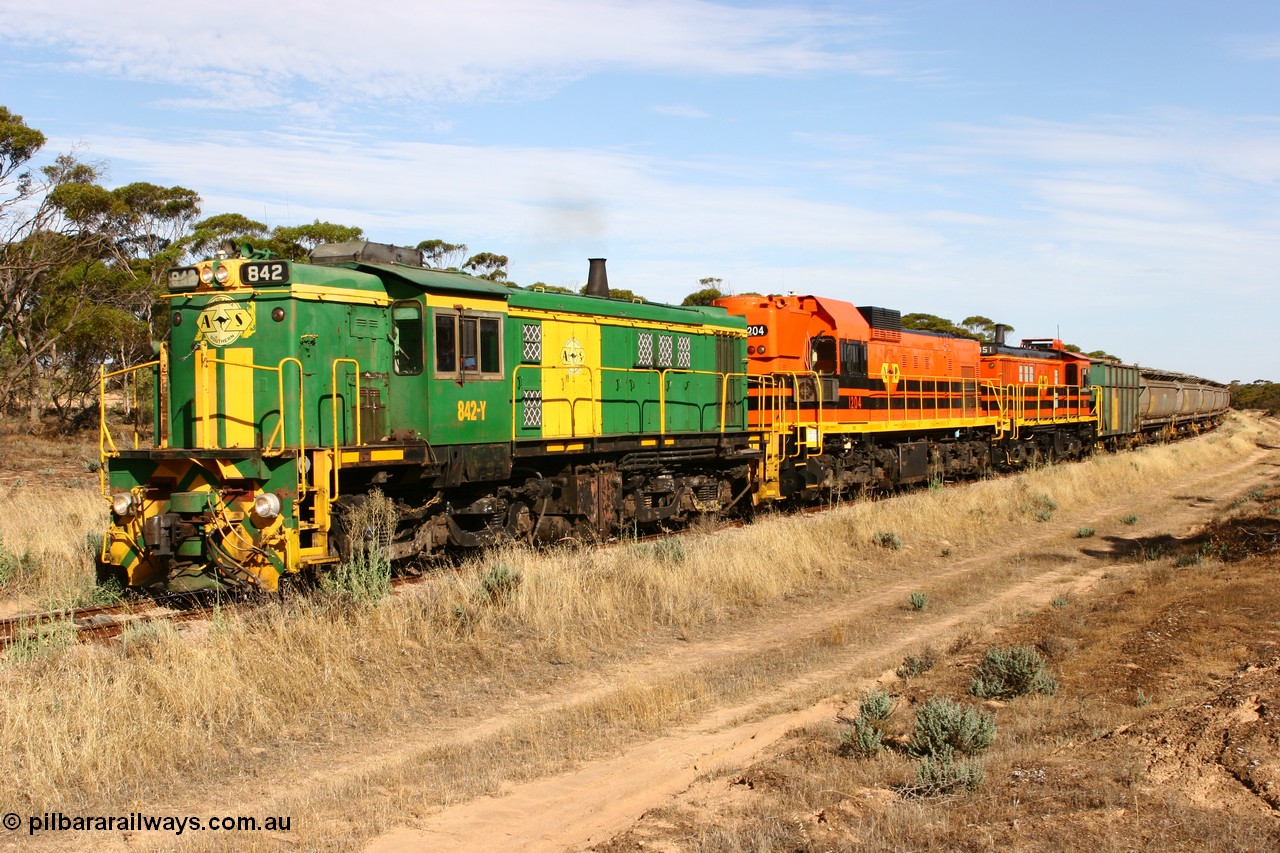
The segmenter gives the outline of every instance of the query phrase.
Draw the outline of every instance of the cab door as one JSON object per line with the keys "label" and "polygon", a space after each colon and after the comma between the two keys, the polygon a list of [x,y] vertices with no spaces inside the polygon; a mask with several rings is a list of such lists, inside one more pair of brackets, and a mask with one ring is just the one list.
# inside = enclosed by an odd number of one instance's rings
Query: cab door
{"label": "cab door", "polygon": [[485,304],[481,307],[433,307],[431,311],[431,377],[428,401],[431,414],[428,425],[431,443],[460,444],[510,442],[512,435],[510,378],[504,365],[503,341],[505,313]]}

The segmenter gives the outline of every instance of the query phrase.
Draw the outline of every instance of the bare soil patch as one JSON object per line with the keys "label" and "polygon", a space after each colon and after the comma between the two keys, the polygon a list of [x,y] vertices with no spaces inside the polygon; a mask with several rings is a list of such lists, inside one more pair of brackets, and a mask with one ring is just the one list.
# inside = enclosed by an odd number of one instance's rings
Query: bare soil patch
{"label": "bare soil patch", "polygon": [[[1185,739],[1171,738],[1160,754],[1188,756],[1195,752],[1187,738],[1210,730],[1196,709],[1214,702],[1270,733],[1257,707],[1273,708],[1278,660],[1269,651],[1274,631],[1247,648],[1238,642],[1274,599],[1275,565],[1264,560],[1226,565],[1219,562],[1236,520],[1201,529],[1216,514],[1236,510],[1261,488],[1257,503],[1269,501],[1277,470],[1265,447],[1241,464],[1210,472],[1189,472],[1170,489],[1154,490],[1055,519],[1047,529],[1030,525],[977,558],[958,562],[917,553],[917,562],[929,565],[935,601],[962,600],[964,587],[995,566],[1014,567],[1001,592],[944,609],[905,614],[874,595],[810,610],[802,625],[765,621],[784,633],[836,632],[861,622],[883,626],[874,643],[841,642],[844,654],[750,699],[703,716],[690,726],[561,775],[504,787],[495,795],[449,807],[418,824],[387,831],[366,849],[537,850],[668,850],[986,849],[1007,843],[1026,849],[1128,849],[1153,843],[1194,850],[1205,840],[1219,849],[1265,849],[1276,841],[1272,808],[1249,788],[1191,801],[1177,788],[1180,775],[1136,748],[1137,737],[1166,738],[1180,712]],[[999,709],[1003,748],[988,759],[988,784],[976,794],[935,803],[903,800],[894,789],[911,781],[911,764],[895,756],[863,764],[838,756],[838,712],[871,686],[884,686],[901,693],[899,715],[934,693],[962,696],[980,653],[996,641],[1041,643],[1053,651],[1062,687],[1056,697],[1017,700]],[[940,661],[931,672],[905,683],[885,663],[927,645]],[[1207,678],[1232,679],[1247,664],[1233,690],[1247,694],[1245,705],[1231,704],[1222,689],[1205,690]],[[904,601],[906,588],[898,583],[890,600]],[[1116,836],[1116,823],[1133,827],[1131,834]],[[1244,751],[1253,762],[1265,743]],[[1102,535],[1076,538],[1085,527]]]}

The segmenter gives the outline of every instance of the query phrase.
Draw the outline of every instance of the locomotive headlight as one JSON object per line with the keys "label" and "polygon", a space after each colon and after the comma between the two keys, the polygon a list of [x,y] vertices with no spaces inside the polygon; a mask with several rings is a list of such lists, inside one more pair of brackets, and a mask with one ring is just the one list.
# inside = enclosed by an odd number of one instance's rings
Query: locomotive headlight
{"label": "locomotive headlight", "polygon": [[219,285],[225,285],[230,276],[230,270],[224,266],[218,266],[216,270],[214,270],[214,278]]}
{"label": "locomotive headlight", "polygon": [[212,268],[208,267],[202,267],[199,274],[201,283],[208,285],[212,283],[214,274]]}
{"label": "locomotive headlight", "polygon": [[262,519],[267,520],[273,519],[279,515],[281,510],[281,503],[279,497],[272,493],[264,493],[257,496],[254,501],[253,507],[253,511],[255,515]]}
{"label": "locomotive headlight", "polygon": [[124,518],[133,514],[136,505],[134,496],[128,492],[113,494],[112,501],[112,508],[113,512],[117,517]]}

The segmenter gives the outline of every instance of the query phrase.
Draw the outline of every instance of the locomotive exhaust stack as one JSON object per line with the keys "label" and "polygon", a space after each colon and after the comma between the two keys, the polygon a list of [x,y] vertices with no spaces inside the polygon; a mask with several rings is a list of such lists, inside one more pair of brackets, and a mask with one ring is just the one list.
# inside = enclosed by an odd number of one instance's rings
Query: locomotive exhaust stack
{"label": "locomotive exhaust stack", "polygon": [[588,295],[599,296],[609,298],[609,288],[606,270],[606,259],[602,258],[589,258],[590,268],[585,293]]}

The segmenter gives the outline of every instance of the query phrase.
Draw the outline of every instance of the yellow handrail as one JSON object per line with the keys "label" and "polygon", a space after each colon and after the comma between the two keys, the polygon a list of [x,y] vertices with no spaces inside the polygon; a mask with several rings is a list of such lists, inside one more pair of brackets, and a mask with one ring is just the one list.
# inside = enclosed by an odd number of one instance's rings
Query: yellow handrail
{"label": "yellow handrail", "polygon": [[341,468],[341,455],[339,451],[338,423],[339,399],[337,380],[338,365],[344,363],[353,365],[355,369],[355,394],[356,412],[353,418],[355,425],[355,445],[361,445],[361,427],[359,414],[360,394],[360,370],[358,360],[351,358],[337,358],[331,363],[332,423],[333,456],[332,469],[332,488],[329,500],[336,500],[339,495],[339,472]]}
{"label": "yellow handrail", "polygon": [[[721,386],[718,431],[723,434],[726,429],[726,412],[728,380],[734,377],[748,377],[747,373],[728,373],[680,368],[629,368],[604,366],[597,368],[584,365],[552,365],[520,364],[512,370],[512,414],[511,433],[513,437],[518,436],[517,414],[521,400],[516,396],[519,384],[516,379],[521,370],[548,371],[586,371],[589,379],[585,395],[570,397],[546,397],[544,384],[539,389],[543,394],[541,401],[544,405],[548,403],[568,404],[570,420],[570,437],[578,437],[576,422],[576,408],[581,403],[604,404],[603,374],[608,373],[630,374],[654,376],[659,381],[659,435],[667,435],[667,407],[666,388],[669,375],[674,374],[714,376],[719,380]],[[704,417],[699,414],[699,429],[703,427]],[[597,373],[601,376],[600,387],[597,392]]]}
{"label": "yellow handrail", "polygon": [[[119,455],[119,451],[111,434],[106,418],[106,382],[111,378],[130,374],[152,367],[160,366],[160,381],[159,398],[163,401],[167,399],[167,345],[162,343],[158,358],[138,365],[107,372],[104,365],[99,365],[99,471],[100,489],[104,497],[109,497],[107,478],[107,459]],[[167,444],[167,425],[161,416],[158,439],[162,448]],[[135,429],[135,450],[138,443],[138,437]]]}
{"label": "yellow handrail", "polygon": [[[286,451],[287,438],[285,430],[285,397],[283,379],[283,370],[286,363],[291,362],[297,365],[299,376],[299,438],[300,450],[305,449],[305,418],[303,380],[303,368],[300,361],[293,357],[285,357],[275,367],[232,361],[211,356],[205,356],[206,363],[230,365],[237,367],[276,373],[277,377],[278,406],[280,414],[278,423],[268,439],[263,443],[263,456],[278,456]],[[279,448],[273,445],[278,435],[280,442]]]}

